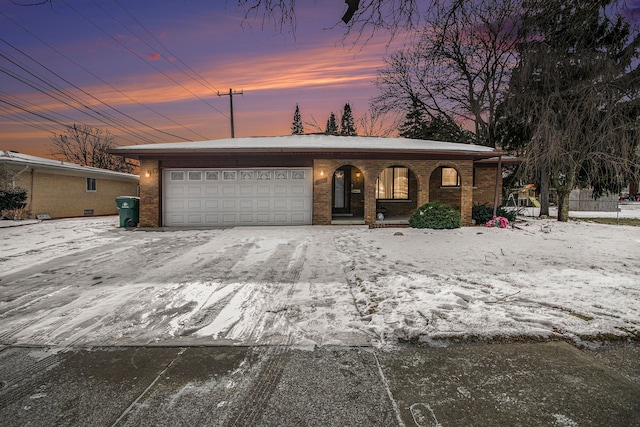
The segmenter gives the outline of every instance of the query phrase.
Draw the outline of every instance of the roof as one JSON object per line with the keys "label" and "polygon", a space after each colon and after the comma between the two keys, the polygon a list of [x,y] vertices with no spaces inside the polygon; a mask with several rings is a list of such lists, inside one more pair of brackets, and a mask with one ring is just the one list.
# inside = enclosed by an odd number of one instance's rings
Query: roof
{"label": "roof", "polygon": [[0,163],[14,164],[28,166],[34,168],[42,168],[62,171],[66,171],[70,173],[81,173],[84,175],[96,175],[109,176],[115,178],[119,177],[124,178],[136,179],[140,178],[136,175],[87,166],[51,159],[38,157],[13,151],[6,151],[0,150]]}
{"label": "roof", "polygon": [[287,136],[238,138],[191,142],[183,142],[139,145],[118,147],[108,151],[111,153],[136,158],[147,155],[160,154],[197,154],[236,153],[314,153],[318,152],[345,153],[359,152],[376,153],[407,153],[438,154],[447,153],[459,155],[469,155],[480,158],[492,157],[503,154],[491,147],[467,144],[428,140],[419,140],[404,138],[365,137],[318,135],[289,135]]}

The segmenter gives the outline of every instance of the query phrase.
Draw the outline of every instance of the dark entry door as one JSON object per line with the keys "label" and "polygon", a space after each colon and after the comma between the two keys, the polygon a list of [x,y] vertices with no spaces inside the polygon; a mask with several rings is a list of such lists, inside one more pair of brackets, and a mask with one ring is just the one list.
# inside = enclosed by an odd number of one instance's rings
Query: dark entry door
{"label": "dark entry door", "polygon": [[332,213],[336,216],[341,214],[346,215],[350,213],[350,200],[351,178],[351,166],[346,166],[338,169],[334,172],[333,179],[333,206]]}

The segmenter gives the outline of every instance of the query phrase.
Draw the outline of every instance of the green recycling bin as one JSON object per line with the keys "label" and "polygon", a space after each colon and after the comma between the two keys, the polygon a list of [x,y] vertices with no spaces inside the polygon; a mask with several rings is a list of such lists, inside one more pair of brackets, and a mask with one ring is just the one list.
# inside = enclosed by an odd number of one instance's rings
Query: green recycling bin
{"label": "green recycling bin", "polygon": [[129,196],[118,196],[115,201],[119,212],[119,221],[120,227],[135,227],[139,222],[139,197]]}

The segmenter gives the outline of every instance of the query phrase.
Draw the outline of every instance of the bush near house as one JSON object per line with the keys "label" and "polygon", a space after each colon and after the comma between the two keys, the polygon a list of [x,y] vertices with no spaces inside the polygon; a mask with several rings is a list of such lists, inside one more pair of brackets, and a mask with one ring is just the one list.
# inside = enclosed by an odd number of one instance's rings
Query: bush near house
{"label": "bush near house", "polygon": [[439,202],[430,202],[413,211],[409,220],[409,225],[413,228],[447,229],[460,228],[461,226],[461,217],[459,211],[452,209],[449,205]]}
{"label": "bush near house", "polygon": [[22,210],[26,205],[27,191],[22,189],[17,189],[13,190],[0,190],[0,218],[17,219],[21,219],[22,215]]}
{"label": "bush near house", "polygon": [[[485,224],[489,221],[493,219],[493,207],[487,204],[475,204],[472,208],[472,218],[476,224]],[[515,222],[517,217],[517,211],[513,210],[508,210],[501,206],[502,207],[498,207],[496,216],[505,218],[511,223]]]}

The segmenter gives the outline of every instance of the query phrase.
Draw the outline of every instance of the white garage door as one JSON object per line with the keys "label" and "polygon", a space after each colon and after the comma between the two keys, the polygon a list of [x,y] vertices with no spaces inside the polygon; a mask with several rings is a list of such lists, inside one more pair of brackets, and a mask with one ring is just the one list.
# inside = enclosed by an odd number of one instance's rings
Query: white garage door
{"label": "white garage door", "polygon": [[168,169],[164,171],[163,184],[164,204],[164,226],[222,226],[245,225],[295,225],[312,224],[312,168],[285,169],[262,168],[258,169]]}

